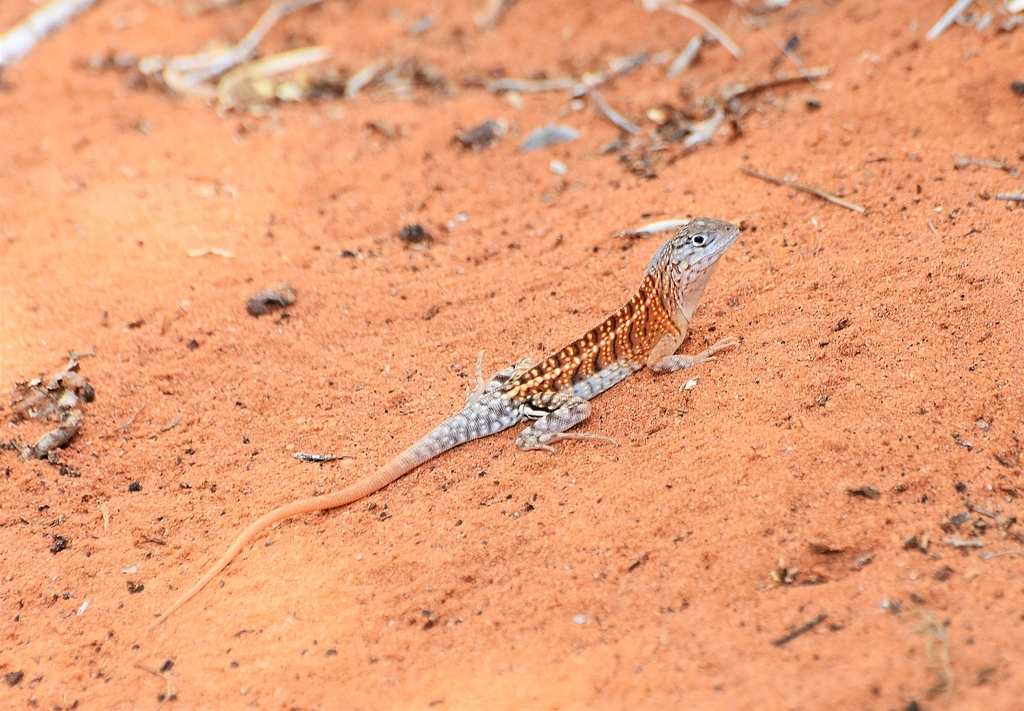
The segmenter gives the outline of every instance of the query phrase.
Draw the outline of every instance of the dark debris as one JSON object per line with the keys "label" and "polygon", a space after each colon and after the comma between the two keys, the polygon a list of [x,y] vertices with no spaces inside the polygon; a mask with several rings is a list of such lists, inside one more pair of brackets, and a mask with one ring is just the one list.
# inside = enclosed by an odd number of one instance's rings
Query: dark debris
{"label": "dark debris", "polygon": [[879,491],[874,487],[869,485],[865,485],[855,488],[847,489],[847,493],[853,496],[861,496],[870,500],[878,500],[881,496]]}
{"label": "dark debris", "polygon": [[95,397],[95,392],[87,380],[80,375],[78,361],[72,358],[64,369],[51,377],[44,385],[41,378],[16,384],[10,399],[13,421],[42,418],[59,420],[60,425],[41,437],[35,445],[17,446],[24,458],[50,458],[56,449],[66,447],[77,434],[85,417],[80,404],[91,402]]}
{"label": "dark debris", "polygon": [[475,150],[482,150],[498,144],[507,131],[503,121],[488,120],[456,135],[454,140],[465,148]]}
{"label": "dark debris", "polygon": [[246,304],[247,313],[255,317],[269,313],[273,309],[288,307],[295,302],[297,297],[293,288],[288,283],[282,283],[273,288],[262,290],[248,297]]}
{"label": "dark debris", "polygon": [[402,228],[399,233],[399,238],[404,241],[411,244],[419,244],[426,241],[433,241],[433,236],[423,227],[417,223],[413,223]]}

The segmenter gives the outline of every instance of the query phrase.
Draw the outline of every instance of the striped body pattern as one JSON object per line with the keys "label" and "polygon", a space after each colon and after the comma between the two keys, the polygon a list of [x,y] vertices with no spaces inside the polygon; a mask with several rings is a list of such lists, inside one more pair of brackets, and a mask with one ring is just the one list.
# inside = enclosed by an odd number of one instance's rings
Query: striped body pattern
{"label": "striped body pattern", "polygon": [[552,355],[505,387],[505,396],[511,399],[525,399],[544,393],[572,390],[574,394],[588,400],[642,368],[651,349],[664,334],[680,334],[665,308],[656,290],[654,278],[648,273],[635,295],[618,310],[578,339]]}
{"label": "striped body pattern", "polygon": [[451,416],[377,471],[334,493],[292,501],[259,517],[241,532],[221,558],[150,626],[155,627],[212,581],[253,537],[275,523],[299,515],[344,506],[374,493],[422,464],[463,443],[500,432],[528,419],[533,422],[517,436],[516,445],[523,450],[541,449],[554,452],[552,444],[564,439],[593,439],[615,442],[602,435],[568,432],[591,414],[590,400],[645,366],[657,373],[667,373],[715,359],[715,353],[738,345],[737,339],[725,338],[695,356],[675,354],[685,338],[688,325],[719,259],[738,237],[738,229],[733,224],[712,218],[695,218],[657,249],[633,298],[595,327],[537,365],[525,358],[484,381],[481,370],[483,353],[477,361],[477,385],[461,411]]}

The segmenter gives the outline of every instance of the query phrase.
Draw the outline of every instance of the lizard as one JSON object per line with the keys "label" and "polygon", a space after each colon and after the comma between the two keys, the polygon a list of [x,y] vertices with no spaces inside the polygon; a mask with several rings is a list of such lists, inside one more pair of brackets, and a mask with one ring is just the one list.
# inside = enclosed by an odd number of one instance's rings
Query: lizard
{"label": "lizard", "polygon": [[375,493],[421,465],[466,442],[495,434],[526,420],[532,423],[518,434],[515,444],[522,450],[554,450],[552,444],[564,439],[611,439],[598,434],[567,432],[591,414],[590,400],[645,367],[660,375],[717,359],[715,353],[739,345],[737,338],[725,337],[695,356],[675,354],[685,339],[690,322],[719,259],[738,238],[739,228],[725,221],[706,217],[692,219],[659,247],[652,258],[636,293],[620,308],[595,327],[539,363],[524,358],[485,381],[481,375],[483,352],[478,359],[476,388],[469,394],[465,407],[373,473],[336,492],[292,501],[258,517],[243,530],[220,558],[189,590],[179,596],[149,627],[156,627],[211,582],[251,539],[271,525],[294,516],[337,508],[357,501]]}

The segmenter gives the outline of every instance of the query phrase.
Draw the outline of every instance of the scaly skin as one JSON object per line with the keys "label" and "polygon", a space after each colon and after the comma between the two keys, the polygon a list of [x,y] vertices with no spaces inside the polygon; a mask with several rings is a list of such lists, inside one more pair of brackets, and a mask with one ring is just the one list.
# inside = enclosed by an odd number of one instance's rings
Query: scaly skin
{"label": "scaly skin", "polygon": [[655,254],[635,295],[622,307],[578,339],[536,365],[525,359],[484,381],[477,363],[478,385],[463,408],[373,474],[332,494],[297,500],[266,513],[247,526],[215,564],[152,623],[151,628],[165,620],[215,578],[253,537],[273,524],[293,516],[345,506],[372,494],[424,463],[461,444],[502,431],[525,420],[535,420],[517,436],[516,445],[525,450],[542,449],[554,452],[551,444],[563,439],[598,439],[613,441],[600,435],[566,432],[587,418],[592,410],[589,400],[646,366],[657,373],[667,373],[715,359],[716,352],[739,345],[735,338],[724,338],[696,356],[676,355],[698,303],[720,257],[738,238],[738,229],[730,223],[711,218],[695,218],[661,246]]}

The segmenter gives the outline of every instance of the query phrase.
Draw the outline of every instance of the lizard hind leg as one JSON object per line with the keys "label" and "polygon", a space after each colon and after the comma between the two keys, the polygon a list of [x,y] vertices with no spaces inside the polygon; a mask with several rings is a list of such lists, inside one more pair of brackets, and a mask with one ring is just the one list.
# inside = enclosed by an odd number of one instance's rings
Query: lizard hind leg
{"label": "lizard hind leg", "polygon": [[487,382],[483,379],[482,366],[485,351],[481,349],[476,362],[476,383],[474,388],[467,397],[466,406],[468,406],[479,400],[486,390]]}
{"label": "lizard hind leg", "polygon": [[648,366],[654,373],[667,373],[695,366],[705,362],[717,360],[716,354],[721,351],[739,346],[739,340],[733,337],[728,337],[720,340],[705,350],[695,355],[664,355],[653,350],[648,361]]}
{"label": "lizard hind leg", "polygon": [[524,414],[528,417],[537,417],[537,420],[518,435],[516,443],[519,448],[525,451],[541,449],[555,454],[555,450],[551,445],[556,442],[567,439],[576,439],[599,440],[619,446],[615,440],[599,434],[589,433],[572,433],[567,431],[590,416],[592,408],[589,402],[568,392],[545,393],[538,397],[532,398],[525,408]]}

